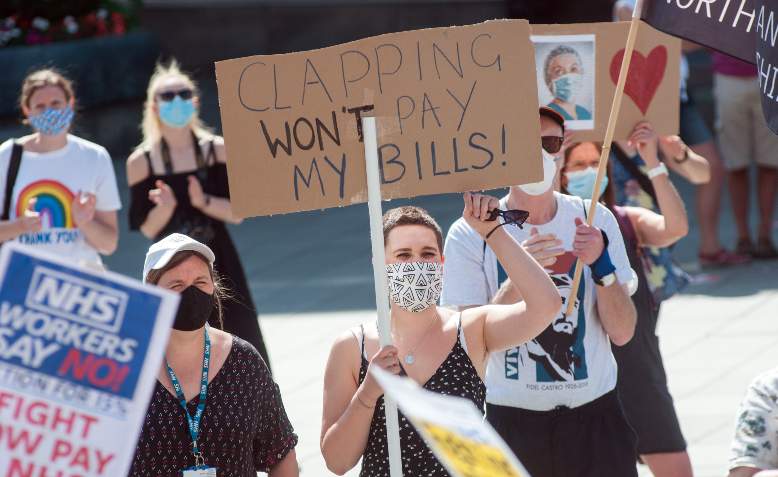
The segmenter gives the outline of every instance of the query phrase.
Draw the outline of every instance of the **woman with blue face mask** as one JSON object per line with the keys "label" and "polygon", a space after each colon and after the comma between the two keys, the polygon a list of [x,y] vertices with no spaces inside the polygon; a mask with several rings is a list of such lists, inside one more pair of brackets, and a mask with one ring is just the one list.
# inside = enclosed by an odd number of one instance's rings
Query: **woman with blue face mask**
{"label": "woman with blue face mask", "polygon": [[[234,296],[225,302],[224,330],[240,337],[253,345],[269,365],[268,356],[259,325],[256,310],[238,253],[225,224],[238,224],[243,220],[233,214],[230,203],[226,164],[226,152],[223,138],[214,134],[204,125],[199,116],[199,97],[195,82],[173,62],[168,65],[158,65],[149,82],[142,123],[143,141],[130,156],[127,162],[127,176],[130,192],[129,226],[131,230],[138,230],[150,239],[157,240],[172,233],[182,233],[208,245],[216,254],[218,272],[231,283]],[[214,315],[209,322],[214,326],[219,326]]]}
{"label": "woman with blue face mask", "polygon": [[117,211],[121,206],[112,161],[107,151],[99,145],[70,134],[76,101],[73,87],[70,81],[54,69],[41,69],[30,74],[23,82],[20,103],[25,123],[33,129],[32,133],[21,138],[7,140],[0,147],[0,242],[11,240],[71,259],[85,266],[102,267],[101,255],[110,255],[116,250],[118,239]]}
{"label": "woman with blue face mask", "polygon": [[[616,190],[617,187],[640,188],[639,184],[622,181],[613,169],[620,167],[617,159],[611,158],[608,167],[609,171],[601,187],[603,201],[613,212],[619,224],[632,268],[638,276],[638,287],[632,298],[638,315],[634,338],[624,346],[612,347],[618,366],[618,388],[625,414],[638,437],[638,450],[642,459],[656,475],[670,475],[657,469],[674,469],[674,475],[691,475],[691,467],[684,440],[668,387],[656,332],[661,301],[657,299],[652,289],[652,282],[670,276],[673,272],[669,247],[688,233],[688,222],[683,201],[670,180],[667,167],[659,158],[660,140],[648,122],[638,123],[627,141],[616,147],[628,147],[637,151],[645,165],[640,172],[656,199],[657,210],[634,205],[626,206],[616,205],[617,198],[635,194],[630,190]],[[591,141],[572,145],[566,151],[561,177],[562,192],[591,199],[601,155],[601,147]],[[666,257],[668,260],[653,261],[655,256]]]}
{"label": "woman with blue face mask", "polygon": [[583,87],[584,77],[583,62],[580,55],[574,48],[564,45],[559,45],[548,54],[544,63],[544,80],[554,99],[547,106],[562,115],[566,121],[575,120],[592,120],[591,111],[575,103]]}

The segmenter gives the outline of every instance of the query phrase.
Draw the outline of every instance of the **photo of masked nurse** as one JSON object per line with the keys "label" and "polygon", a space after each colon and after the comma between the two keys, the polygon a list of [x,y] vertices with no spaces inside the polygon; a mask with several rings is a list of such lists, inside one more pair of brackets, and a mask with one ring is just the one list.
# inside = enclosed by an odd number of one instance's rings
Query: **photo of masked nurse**
{"label": "photo of masked nurse", "polygon": [[591,108],[580,104],[582,99],[585,86],[585,70],[583,57],[576,48],[568,45],[559,45],[552,49],[545,58],[543,69],[543,79],[553,99],[546,105],[564,117],[565,121],[587,121],[593,119]]}

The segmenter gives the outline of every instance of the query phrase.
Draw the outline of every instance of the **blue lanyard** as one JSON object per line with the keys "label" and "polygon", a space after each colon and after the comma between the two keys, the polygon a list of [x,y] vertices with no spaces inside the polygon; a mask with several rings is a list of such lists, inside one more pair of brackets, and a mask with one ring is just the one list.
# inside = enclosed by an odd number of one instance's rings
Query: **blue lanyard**
{"label": "blue lanyard", "polygon": [[200,466],[204,465],[204,459],[198,445],[198,439],[200,422],[205,409],[208,386],[208,378],[210,362],[210,357],[211,345],[206,325],[204,329],[204,352],[199,400],[194,418],[190,414],[187,408],[187,402],[180,383],[173,370],[166,361],[167,370],[175,392],[181,406],[184,409],[187,420],[189,432],[192,440],[192,451],[195,458],[195,465]]}

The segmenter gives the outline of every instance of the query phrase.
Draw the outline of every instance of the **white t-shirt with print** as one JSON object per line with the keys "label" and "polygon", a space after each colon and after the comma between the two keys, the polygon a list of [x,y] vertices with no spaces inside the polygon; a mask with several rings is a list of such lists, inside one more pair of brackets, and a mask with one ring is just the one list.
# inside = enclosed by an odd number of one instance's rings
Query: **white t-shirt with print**
{"label": "white t-shirt with print", "polygon": [[[576,217],[584,218],[590,202],[573,196],[555,193],[558,209],[552,220],[542,225],[525,224],[523,229],[508,224],[505,229],[520,243],[530,237],[530,229],[537,227],[539,234],[555,234],[566,251],[550,268],[549,272],[563,299],[559,313],[552,324],[534,340],[516,348],[491,354],[486,373],[487,403],[539,411],[549,410],[558,406],[577,407],[597,399],[615,388],[617,377],[617,366],[611,350],[609,339],[597,315],[595,287],[589,268],[585,267],[572,319],[563,316],[571,289],[575,258],[572,254]],[[453,224],[446,237],[445,248],[444,282],[441,303],[445,306],[485,305],[498,292],[498,271],[496,254],[488,247],[484,248],[484,241],[462,218]],[[599,206],[593,224],[604,231],[609,239],[608,251],[616,270],[617,282],[627,285],[632,279],[632,273],[618,224],[612,213],[603,206]],[[500,206],[505,207],[505,197]]]}
{"label": "white t-shirt with print", "polygon": [[[97,251],[87,243],[82,233],[73,223],[72,202],[79,191],[96,194],[96,211],[114,211],[120,209],[121,205],[114,171],[110,156],[104,147],[68,134],[66,147],[47,153],[24,151],[12,196],[9,216],[12,220],[24,213],[30,198],[37,198],[35,209],[41,214],[43,226],[41,232],[21,234],[17,239],[20,243],[36,247],[82,263],[97,264],[102,262]],[[4,202],[6,183],[13,142],[9,140],[0,145],[0,208]]]}

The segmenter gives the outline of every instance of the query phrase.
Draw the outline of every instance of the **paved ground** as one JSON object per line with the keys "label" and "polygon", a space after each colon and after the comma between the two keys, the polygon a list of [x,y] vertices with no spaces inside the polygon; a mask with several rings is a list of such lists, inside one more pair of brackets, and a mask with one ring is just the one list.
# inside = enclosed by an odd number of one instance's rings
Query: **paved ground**
{"label": "paved ground", "polygon": [[[247,220],[232,232],[243,257],[255,298],[260,303],[261,323],[266,336],[274,368],[290,416],[300,436],[298,454],[304,477],[329,476],[318,449],[321,413],[322,376],[330,344],[340,332],[358,323],[372,321],[374,301],[369,252],[369,227],[366,206],[355,207]],[[696,283],[664,305],[659,330],[669,378],[697,475],[702,477],[725,476],[727,455],[735,409],[751,377],[778,364],[778,263],[760,263],[724,272],[702,274],[694,262],[698,231],[693,219],[691,234],[675,248],[677,259],[694,274]],[[137,277],[147,243],[139,234],[122,233],[121,250],[107,261],[111,268]],[[446,228],[461,211],[458,195],[421,198],[415,202],[428,208]],[[722,226],[723,240],[730,244],[734,242],[734,228],[725,203]],[[690,188],[681,187],[689,205],[694,204]],[[385,204],[386,209],[405,202],[397,201]]]}

